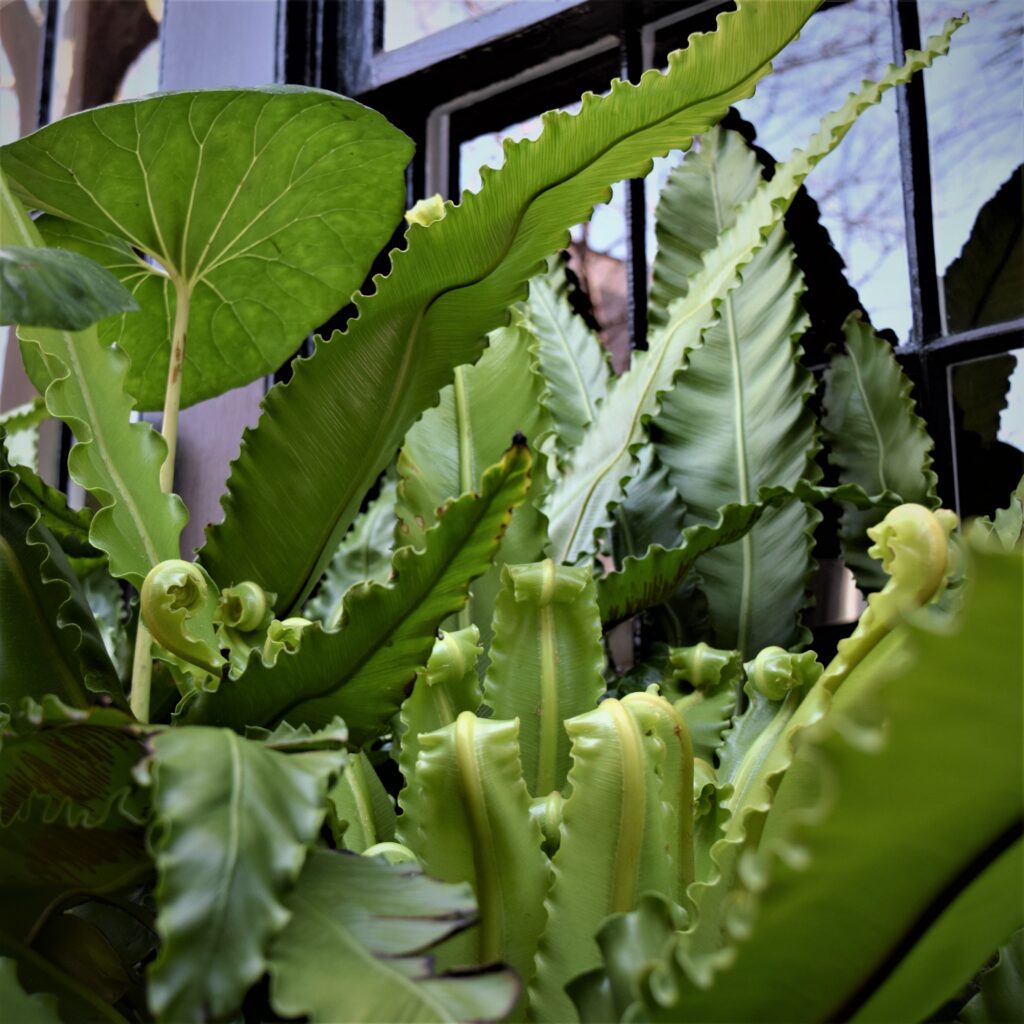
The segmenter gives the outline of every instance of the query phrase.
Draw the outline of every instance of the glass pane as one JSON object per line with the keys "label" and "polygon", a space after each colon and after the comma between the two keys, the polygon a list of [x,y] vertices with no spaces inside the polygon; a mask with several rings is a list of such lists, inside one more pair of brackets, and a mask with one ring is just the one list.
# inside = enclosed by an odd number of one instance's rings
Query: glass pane
{"label": "glass pane", "polygon": [[[900,170],[895,95],[890,91],[879,106],[865,112],[838,148],[810,175],[806,187],[819,204],[822,220],[847,267],[847,276],[877,328],[891,327],[902,342],[908,338],[911,322],[910,296]],[[738,112],[757,128],[757,142],[777,159],[786,159],[794,147],[804,145],[825,113],[838,107],[864,77],[878,78],[892,57],[889,0],[855,0],[847,5],[819,10],[810,20],[799,39],[788,47],[775,63],[775,71],[759,84],[755,96],[737,105]]]}
{"label": "glass pane", "polygon": [[[1024,158],[1024,5],[1018,0],[982,0],[968,5],[971,21],[958,31],[949,54],[924,75],[928,107],[937,269],[943,280],[948,331],[959,331],[1024,316],[1024,264],[1021,247],[1022,188],[1020,167]],[[960,0],[920,0],[922,34],[936,32],[945,18],[961,13]]]}
{"label": "glass pane", "polygon": [[498,8],[505,6],[515,0],[384,0],[383,46],[384,50],[394,50],[462,22],[474,20]]}
{"label": "glass pane", "polygon": [[[627,223],[625,213],[626,184],[618,183],[613,188],[610,203],[597,206],[590,222],[573,228],[569,264],[590,300],[594,315],[618,373],[628,364],[630,344],[628,311],[627,258]],[[493,133],[484,134],[460,145],[459,181],[461,190],[479,191],[481,183],[479,168],[485,164],[498,169],[504,162],[503,141],[508,140],[535,139],[541,132],[541,118],[535,117]],[[578,102],[563,109],[573,113],[579,110]]]}
{"label": "glass pane", "polygon": [[1007,353],[953,365],[950,371],[953,423],[955,437],[957,502],[960,515],[990,514],[997,508],[1005,507],[1010,493],[1024,474],[1024,347]]}

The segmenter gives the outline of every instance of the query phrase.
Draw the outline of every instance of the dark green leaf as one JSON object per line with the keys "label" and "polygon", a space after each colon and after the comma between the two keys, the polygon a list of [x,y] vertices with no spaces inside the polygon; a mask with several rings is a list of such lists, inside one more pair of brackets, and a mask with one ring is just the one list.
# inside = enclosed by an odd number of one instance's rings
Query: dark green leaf
{"label": "dark green leaf", "polygon": [[[686,370],[661,402],[659,455],[687,507],[686,524],[713,522],[719,508],[729,503],[752,504],[763,486],[793,487],[798,480],[817,478],[815,421],[807,403],[815,383],[800,361],[800,338],[810,322],[799,300],[805,288],[788,237],[780,224],[743,270],[738,286],[723,298],[718,322],[705,331],[703,347],[691,354]],[[698,564],[718,644],[739,649],[749,658],[767,644],[794,644],[811,570],[811,529],[820,516],[796,502],[768,511],[739,542],[704,556]],[[763,180],[756,157],[739,134],[717,128],[702,138],[702,146],[673,171],[659,201],[659,216],[677,225],[684,211],[703,210],[705,214],[687,218],[685,243],[669,232],[662,233],[663,245],[683,250],[672,254],[682,264],[715,248],[720,234],[736,224],[737,212]],[[679,296],[688,294],[689,283],[683,283]]]}
{"label": "dark green leaf", "polygon": [[0,323],[53,328],[74,331],[81,330],[113,314],[136,311],[138,306],[131,294],[114,275],[87,257],[60,249],[45,249],[8,246],[0,249]]}
{"label": "dark green leaf", "polygon": [[868,494],[891,494],[889,503],[872,509],[844,508],[839,525],[844,560],[853,572],[862,591],[881,590],[887,578],[879,563],[868,556],[867,529],[882,519],[888,508],[903,502],[914,502],[937,508],[936,475],[931,469],[933,444],[922,419],[915,413],[910,381],[901,370],[889,343],[879,336],[855,313],[845,321],[846,352],[835,356],[826,377],[825,412],[822,423],[829,446],[829,461],[838,467],[840,482],[860,485]]}
{"label": "dark green leaf", "polygon": [[17,474],[7,467],[5,452],[0,467],[0,587],[4,596],[0,625],[0,700],[13,707],[23,696],[37,698],[46,692],[59,692],[68,703],[85,707],[89,691],[107,693],[126,708],[119,678],[103,644],[84,591],[57,540],[43,524],[38,508],[23,495],[23,485]]}
{"label": "dark green leaf", "polygon": [[282,655],[272,668],[255,658],[240,679],[224,681],[216,693],[202,694],[188,711],[189,720],[234,726],[271,725],[283,719],[317,726],[340,714],[351,731],[353,744],[360,745],[384,731],[418,670],[426,664],[440,624],[464,604],[470,582],[489,568],[514,508],[524,500],[529,486],[530,455],[525,447],[516,446],[484,474],[478,494],[468,493],[448,506],[437,525],[426,535],[424,549],[400,548],[393,557],[393,585],[366,584],[348,591],[340,631],[332,634],[311,626],[296,653]]}
{"label": "dark green leaf", "polygon": [[[671,56],[668,73],[648,72],[639,86],[616,82],[607,98],[588,94],[580,114],[550,113],[540,139],[509,146],[502,170],[484,173],[484,186],[428,226],[412,225],[406,250],[393,254],[391,274],[377,279],[373,297],[357,297],[358,312],[345,333],[320,344],[313,358],[296,366],[291,382],[268,393],[259,427],[247,435],[229,483],[224,522],[212,528],[200,556],[219,584],[250,578],[278,595],[278,612],[299,608],[357,513],[363,497],[419,415],[452,379],[454,366],[476,360],[485,334],[503,323],[544,259],[565,243],[568,227],[589,217],[595,203],[606,201],[611,182],[645,173],[653,156],[689,144],[692,135],[712,125],[734,100],[750,94],[776,52],[792,40],[819,0],[747,4],[740,12],[722,14],[717,32],[694,36],[688,48]],[[302,507],[307,528],[283,533],[270,509]]]}
{"label": "dark green leaf", "polygon": [[326,811],[326,793],[331,777],[340,770],[345,754],[337,750],[287,754],[239,736],[228,730],[184,727],[162,732],[153,741],[155,752],[154,803],[158,917],[157,928],[163,943],[149,974],[149,1007],[159,1020],[177,1023],[225,1016],[237,1009],[247,990],[266,969],[266,943],[288,922],[288,910],[281,901],[299,875],[308,847],[316,839]]}
{"label": "dark green leaf", "polygon": [[674,594],[700,555],[720,545],[730,544],[745,536],[762,515],[765,507],[761,504],[732,504],[718,510],[718,521],[713,525],[698,524],[685,528],[679,546],[666,549],[657,544],[651,546],[641,558],[626,557],[619,571],[610,573],[598,581],[598,599],[601,616],[606,628],[667,600]]}

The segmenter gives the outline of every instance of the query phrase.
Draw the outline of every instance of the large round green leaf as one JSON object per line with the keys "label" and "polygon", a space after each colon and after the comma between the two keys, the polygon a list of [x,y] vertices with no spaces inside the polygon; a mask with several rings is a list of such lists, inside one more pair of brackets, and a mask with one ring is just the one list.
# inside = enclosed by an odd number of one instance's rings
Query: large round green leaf
{"label": "large round green leaf", "polygon": [[222,90],[173,94],[106,106],[62,120],[0,150],[3,167],[20,199],[50,215],[39,224],[49,243],[77,251],[103,264],[131,290],[143,312],[110,319],[99,328],[102,342],[119,344],[133,359],[127,385],[143,409],[159,408],[163,401],[177,291],[189,297],[189,324],[182,392],[183,406],[216,395],[276,369],[309,332],[347,302],[402,215],[405,198],[403,169],[411,154],[412,143],[380,115],[352,101],[324,91],[282,86],[256,90]]}

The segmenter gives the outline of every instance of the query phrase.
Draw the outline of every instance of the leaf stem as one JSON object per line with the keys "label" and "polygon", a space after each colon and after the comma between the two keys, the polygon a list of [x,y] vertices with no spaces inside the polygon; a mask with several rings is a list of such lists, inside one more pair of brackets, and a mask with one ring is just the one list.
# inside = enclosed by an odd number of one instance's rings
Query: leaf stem
{"label": "leaf stem", "polygon": [[136,633],[129,701],[131,711],[138,721],[144,724],[148,723],[151,688],[152,660],[152,637],[142,620],[141,611]]}
{"label": "leaf stem", "polygon": [[173,489],[174,472],[184,358],[191,296],[188,286],[175,279],[176,304],[161,431],[168,448],[167,455],[160,472],[161,489],[167,494]]}
{"label": "leaf stem", "polygon": [[[171,343],[171,349],[162,419],[161,433],[167,445],[167,454],[160,470],[160,488],[165,493],[170,493],[173,487],[182,380],[191,294],[188,285],[174,278],[176,303]],[[130,707],[138,721],[145,723],[149,720],[152,666],[152,637],[144,623],[140,612],[135,645],[130,693]]]}

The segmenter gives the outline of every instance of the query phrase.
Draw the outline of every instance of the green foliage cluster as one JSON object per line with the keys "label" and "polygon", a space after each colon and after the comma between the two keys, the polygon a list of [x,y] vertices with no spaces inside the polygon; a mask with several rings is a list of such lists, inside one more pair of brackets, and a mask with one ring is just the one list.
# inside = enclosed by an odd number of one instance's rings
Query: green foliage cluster
{"label": "green foliage cluster", "polygon": [[[747,1],[641,81],[585,97],[579,115],[548,114],[539,140],[507,146],[505,164],[458,204],[428,200],[409,213],[405,242],[365,293],[356,291],[401,215],[410,141],[378,115],[338,95],[298,88],[184,93],[113,105],[63,120],[0,150],[0,286],[41,402],[3,425],[0,688],[0,998],[13,1020],[612,1021],[1010,1019],[1021,1004],[1021,664],[1010,642],[1024,615],[1021,489],[1006,510],[963,531],[937,503],[928,436],[891,348],[857,310],[843,310],[819,409],[803,355],[805,279],[785,218],[804,180],[872,103],[946,52],[958,22],[851,95],[805,146],[767,175],[742,135],[716,126],[814,12],[818,0]],[[649,345],[618,378],[572,298],[557,250],[612,186],[698,138],[660,197]],[[222,518],[190,560],[179,549],[187,511],[173,488],[178,409],[268,374],[353,294],[357,314],[269,395],[233,466]],[[843,555],[869,600],[855,630],[823,664],[802,621],[823,504],[839,506]],[[16,442],[45,415],[63,420],[76,436],[67,472],[93,499],[77,511],[38,477]],[[624,622],[637,640],[635,664],[616,669],[607,638]],[[161,433],[131,413],[162,407]]]}

